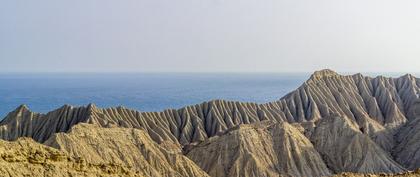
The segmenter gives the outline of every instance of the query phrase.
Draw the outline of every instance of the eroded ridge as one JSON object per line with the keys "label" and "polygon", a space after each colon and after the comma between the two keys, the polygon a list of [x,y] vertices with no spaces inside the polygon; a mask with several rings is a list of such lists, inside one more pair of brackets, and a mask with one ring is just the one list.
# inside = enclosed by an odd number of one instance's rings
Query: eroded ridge
{"label": "eroded ridge", "polygon": [[[392,173],[399,172],[420,167],[420,155],[416,153],[420,146],[420,131],[415,131],[420,129],[420,101],[419,96],[420,80],[409,74],[396,78],[390,78],[379,76],[374,78],[364,76],[360,74],[350,75],[341,75],[331,70],[324,70],[316,72],[298,88],[277,101],[261,104],[219,100],[215,100],[189,106],[179,109],[170,109],[159,112],[142,112],[121,107],[111,108],[98,108],[92,104],[81,107],[75,107],[67,105],[46,114],[33,113],[25,106],[21,106],[7,115],[0,123],[0,138],[7,140],[15,140],[21,137],[30,137],[41,143],[54,136],[59,132],[69,132],[76,124],[83,123],[93,124],[99,127],[118,127],[142,129],[160,146],[179,152],[197,152],[196,148],[202,143],[212,142],[212,137],[218,137],[243,124],[256,124],[267,121],[277,124],[286,122],[300,127],[301,134],[305,136],[305,141],[302,137],[300,142],[310,143],[312,147],[320,156],[327,169],[318,168],[298,169],[304,165],[295,165],[298,170],[280,170],[284,167],[276,162],[275,158],[270,159],[271,163],[263,163],[276,169],[275,173],[280,172],[286,174],[305,175],[307,170],[319,174],[336,173],[349,171],[353,172],[374,173],[379,172]],[[204,162],[194,160],[198,165],[210,173],[214,167]],[[313,159],[301,157],[298,164],[310,164],[309,160]],[[266,166],[262,167],[254,164],[260,171],[270,173]],[[267,139],[279,136],[271,134]],[[279,130],[285,131],[283,127],[276,126]],[[347,143],[349,147],[343,147],[342,143]],[[239,174],[244,171],[238,171],[231,174]],[[236,144],[243,141],[249,141],[240,139]],[[288,143],[290,139],[282,139]],[[246,152],[247,156],[254,152]],[[240,146],[236,150],[244,148]]]}

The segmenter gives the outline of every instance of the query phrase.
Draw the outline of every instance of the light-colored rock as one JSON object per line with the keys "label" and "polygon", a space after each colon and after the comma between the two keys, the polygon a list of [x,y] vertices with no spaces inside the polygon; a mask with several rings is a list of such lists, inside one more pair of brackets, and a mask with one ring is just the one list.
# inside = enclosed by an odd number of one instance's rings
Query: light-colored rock
{"label": "light-colored rock", "polygon": [[311,139],[315,147],[322,156],[324,160],[330,169],[337,173],[342,172],[374,173],[396,173],[406,171],[405,169],[392,159],[390,155],[376,144],[366,135],[361,133],[357,124],[354,124],[345,117],[335,117],[333,116],[324,118],[319,122],[312,135]]}
{"label": "light-colored rock", "polygon": [[395,144],[393,137],[397,129],[407,121],[416,118],[414,103],[419,100],[419,80],[410,75],[406,75],[399,78],[376,77],[376,78],[365,77],[360,74],[345,76],[340,75],[330,70],[323,70],[314,73],[303,85],[278,101],[262,104],[236,102],[232,101],[216,100],[190,106],[176,110],[172,109],[159,112],[141,112],[128,109],[123,107],[100,109],[91,104],[85,107],[74,107],[66,105],[45,115],[31,112],[23,105],[8,115],[0,124],[0,138],[10,140],[24,136],[33,137],[36,141],[43,142],[56,132],[66,132],[75,124],[81,122],[97,124],[104,127],[111,126],[117,126],[133,128],[144,128],[155,141],[159,143],[164,140],[169,140],[182,145],[204,140],[237,125],[258,122],[262,120],[297,122],[314,121],[333,114],[337,114],[348,117],[355,122],[376,142],[389,152]]}
{"label": "light-colored rock", "polygon": [[322,159],[309,140],[294,127],[285,122],[280,123],[264,122],[246,125],[241,125],[230,130],[220,135],[211,138],[197,145],[186,154],[190,158],[213,177],[267,177],[290,176],[300,177],[313,176],[312,177],[330,175],[330,172],[322,160]]}
{"label": "light-colored rock", "polygon": [[65,177],[69,176],[88,177],[124,177],[135,176],[139,177],[142,176],[131,169],[117,164],[107,163],[99,163],[95,164],[87,163],[83,158],[74,158],[59,150],[37,143],[31,139],[27,138],[21,138],[14,142],[7,142],[0,139],[0,177],[25,177],[29,176],[34,177]]}
{"label": "light-colored rock", "polygon": [[[171,109],[160,112],[140,112],[122,107],[110,108],[98,108],[93,104],[83,107],[74,107],[66,105],[46,114],[33,113],[26,106],[22,106],[11,112],[5,119],[0,122],[0,138],[7,140],[15,140],[20,137],[30,137],[37,141],[42,143],[58,132],[67,132],[77,124],[82,123],[94,124],[100,127],[120,127],[142,129],[160,146],[172,152],[180,152],[182,148],[187,149],[193,145],[209,139],[242,124],[253,124],[267,120],[277,123],[282,122],[293,123],[305,136],[310,137],[314,141],[313,134],[330,134],[325,132],[319,133],[318,123],[328,117],[334,117],[345,118],[344,122],[352,127],[355,132],[342,136],[338,133],[333,140],[314,139],[318,142],[329,143],[329,148],[339,142],[353,142],[355,150],[346,155],[339,154],[343,150],[327,152],[323,152],[323,159],[328,165],[332,162],[339,162],[336,158],[342,159],[341,163],[329,167],[335,171],[350,170],[357,172],[394,172],[404,168],[396,167],[394,159],[405,167],[410,169],[419,168],[420,155],[416,151],[420,146],[418,133],[420,129],[420,108],[419,104],[420,80],[411,75],[405,75],[398,78],[389,78],[380,76],[373,78],[358,74],[344,76],[330,70],[323,70],[314,73],[309,79],[298,88],[277,101],[263,104],[237,102],[233,101],[215,100],[178,109]],[[371,159],[376,160],[368,164],[358,152],[362,152]],[[337,153],[334,155],[335,161],[331,161],[325,158],[331,155],[326,153]],[[370,151],[360,151],[360,147],[366,147]],[[350,130],[342,130],[348,133]],[[349,140],[345,137],[354,138]]]}

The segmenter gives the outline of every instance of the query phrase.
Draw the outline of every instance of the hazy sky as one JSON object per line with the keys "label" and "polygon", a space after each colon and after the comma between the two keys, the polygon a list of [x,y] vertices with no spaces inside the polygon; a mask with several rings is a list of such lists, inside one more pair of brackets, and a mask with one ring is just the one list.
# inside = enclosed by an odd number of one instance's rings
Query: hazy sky
{"label": "hazy sky", "polygon": [[413,72],[420,72],[420,1],[416,0],[65,0],[0,0],[0,72],[123,72],[173,71],[182,72],[307,72],[323,68],[330,68],[342,72],[382,72],[386,71]]}

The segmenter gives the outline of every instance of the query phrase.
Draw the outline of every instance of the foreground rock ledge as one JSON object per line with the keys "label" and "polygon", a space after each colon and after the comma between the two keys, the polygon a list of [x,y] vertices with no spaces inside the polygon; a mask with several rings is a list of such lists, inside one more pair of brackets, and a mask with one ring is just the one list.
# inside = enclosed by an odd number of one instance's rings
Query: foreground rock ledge
{"label": "foreground rock ledge", "polygon": [[418,170],[412,172],[408,172],[396,174],[366,174],[348,173],[343,173],[332,176],[335,177],[419,177],[420,175],[420,169],[416,169]]}
{"label": "foreground rock ledge", "polygon": [[29,176],[40,177],[57,177],[78,176],[83,177],[98,176],[109,177],[126,176],[141,177],[141,175],[131,169],[121,165],[113,163],[96,163],[94,164],[86,162],[83,158],[74,158],[61,151],[35,142],[29,138],[21,138],[13,142],[7,142],[0,139],[0,177],[25,177]]}

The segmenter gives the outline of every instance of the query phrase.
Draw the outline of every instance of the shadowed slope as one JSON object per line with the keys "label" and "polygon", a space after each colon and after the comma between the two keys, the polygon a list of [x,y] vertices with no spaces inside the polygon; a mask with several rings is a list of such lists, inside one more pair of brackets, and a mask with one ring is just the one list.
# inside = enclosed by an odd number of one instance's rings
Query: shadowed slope
{"label": "shadowed slope", "polygon": [[[394,150],[393,154],[396,158],[397,161],[408,168],[408,169],[413,170],[420,167],[420,116],[417,116],[419,117],[414,120],[413,120],[402,128],[402,129],[398,134],[399,143]],[[419,102],[416,106],[420,106]],[[420,115],[420,112],[416,113]]]}
{"label": "shadowed slope", "polygon": [[329,117],[321,119],[311,136],[311,139],[315,147],[322,156],[330,169],[337,173],[342,172],[377,173],[396,173],[404,171],[406,170],[391,158],[392,157],[377,145],[367,136],[363,134],[357,129],[357,125],[355,125],[344,117]]}

